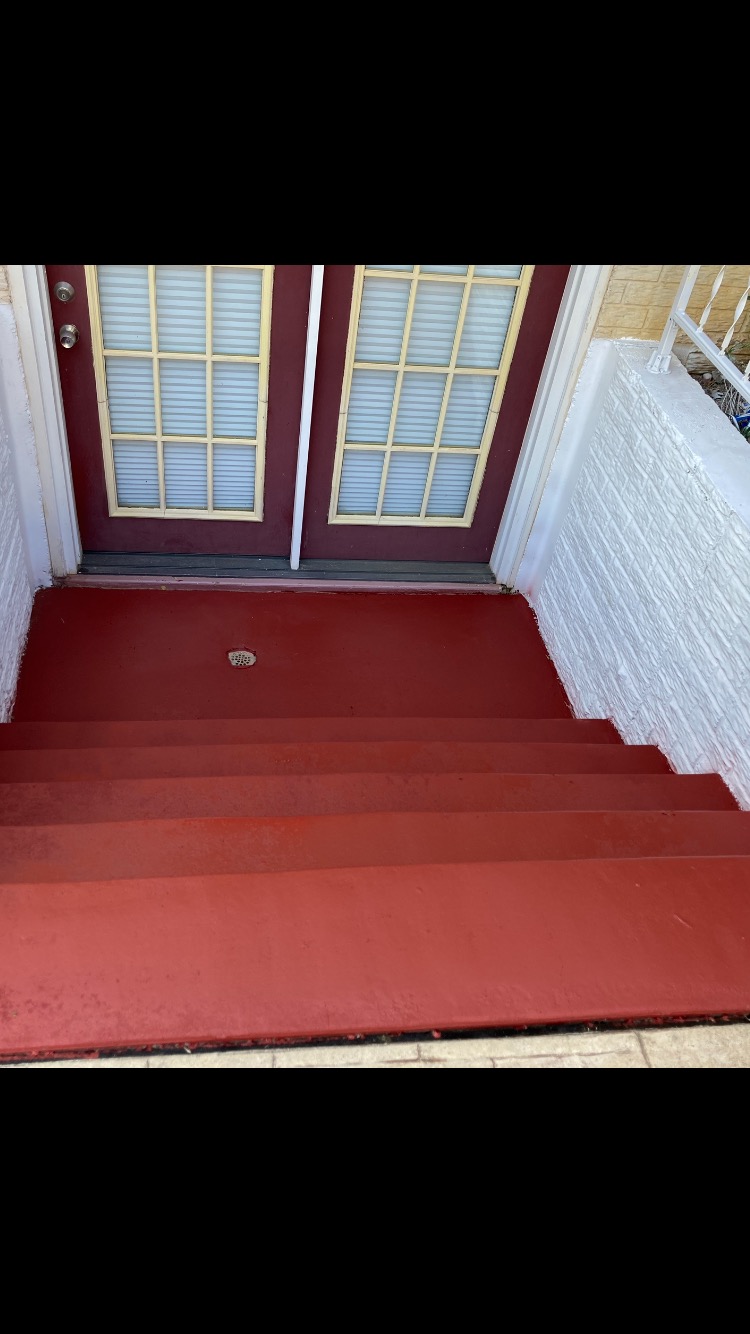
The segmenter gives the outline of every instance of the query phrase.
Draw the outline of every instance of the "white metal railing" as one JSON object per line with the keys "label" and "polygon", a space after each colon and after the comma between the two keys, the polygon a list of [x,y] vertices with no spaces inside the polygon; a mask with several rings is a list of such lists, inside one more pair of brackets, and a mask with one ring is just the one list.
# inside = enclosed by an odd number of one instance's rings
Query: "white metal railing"
{"label": "white metal railing", "polygon": [[653,373],[668,373],[670,369],[671,353],[678,330],[682,330],[721,374],[746,400],[750,400],[750,360],[744,374],[726,353],[750,297],[750,278],[736,305],[732,322],[719,345],[704,331],[715,299],[724,280],[726,265],[722,265],[713,283],[709,299],[697,323],[686,313],[688,305],[701,265],[687,265],[684,271],[660,343],[647,364],[647,369]]}

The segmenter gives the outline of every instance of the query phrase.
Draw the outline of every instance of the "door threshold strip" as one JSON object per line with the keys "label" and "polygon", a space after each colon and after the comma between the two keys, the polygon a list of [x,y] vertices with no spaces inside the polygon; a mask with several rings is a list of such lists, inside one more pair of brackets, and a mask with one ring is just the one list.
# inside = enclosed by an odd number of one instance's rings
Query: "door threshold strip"
{"label": "door threshold strip", "polygon": [[352,580],[341,577],[328,579],[260,576],[250,577],[201,577],[143,574],[98,574],[80,573],[55,581],[58,586],[78,588],[189,590],[223,589],[227,591],[295,591],[336,593],[345,592],[368,593],[452,593],[466,595],[491,595],[506,594],[514,591],[496,583],[473,583],[467,582],[360,579]]}
{"label": "door threshold strip", "polygon": [[79,574],[162,575],[197,578],[264,578],[325,581],[329,580],[431,582],[495,584],[495,579],[489,564],[476,562],[401,561],[303,559],[298,570],[293,570],[288,559],[283,557],[203,554],[195,555],[165,553],[83,552]]}

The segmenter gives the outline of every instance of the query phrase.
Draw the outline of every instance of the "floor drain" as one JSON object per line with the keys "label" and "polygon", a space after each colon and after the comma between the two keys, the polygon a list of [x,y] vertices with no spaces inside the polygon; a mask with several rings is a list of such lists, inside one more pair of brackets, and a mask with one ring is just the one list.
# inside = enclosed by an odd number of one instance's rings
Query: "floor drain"
{"label": "floor drain", "polygon": [[255,664],[256,660],[256,654],[250,650],[244,649],[236,649],[228,652],[227,657],[232,667],[249,667]]}

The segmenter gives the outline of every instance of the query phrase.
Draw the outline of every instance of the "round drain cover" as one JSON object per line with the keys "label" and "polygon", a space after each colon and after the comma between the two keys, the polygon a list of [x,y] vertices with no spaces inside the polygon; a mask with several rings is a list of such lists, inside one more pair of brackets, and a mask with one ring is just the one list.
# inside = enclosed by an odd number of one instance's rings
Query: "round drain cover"
{"label": "round drain cover", "polygon": [[235,649],[228,652],[227,657],[232,667],[249,667],[255,664],[256,660],[256,654],[248,649]]}

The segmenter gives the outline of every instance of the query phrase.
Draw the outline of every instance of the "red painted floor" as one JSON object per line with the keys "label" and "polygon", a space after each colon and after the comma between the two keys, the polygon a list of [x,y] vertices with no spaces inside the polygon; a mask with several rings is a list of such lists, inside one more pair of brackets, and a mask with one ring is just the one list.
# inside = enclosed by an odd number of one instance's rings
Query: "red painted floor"
{"label": "red painted floor", "polygon": [[[37,593],[14,713],[14,720],[219,719],[255,717],[436,715],[569,718],[567,699],[537,632],[533,614],[523,598],[464,594],[397,594],[157,590],[71,589],[44,590]],[[258,654],[255,667],[232,670],[225,655],[234,647],[246,647]]]}
{"label": "red painted floor", "polygon": [[[13,722],[0,730],[0,1057],[204,1042],[211,1043],[750,1012],[750,821],[716,775],[676,776],[655,746],[626,747],[606,720],[575,721],[527,606],[520,598],[476,595],[81,589],[52,589],[37,595]],[[232,670],[225,653],[236,646],[257,652],[256,667]]]}

